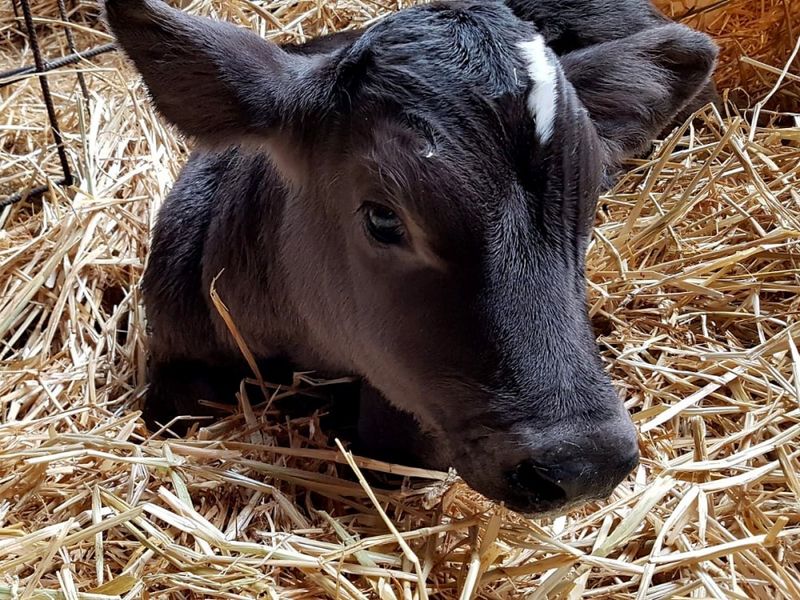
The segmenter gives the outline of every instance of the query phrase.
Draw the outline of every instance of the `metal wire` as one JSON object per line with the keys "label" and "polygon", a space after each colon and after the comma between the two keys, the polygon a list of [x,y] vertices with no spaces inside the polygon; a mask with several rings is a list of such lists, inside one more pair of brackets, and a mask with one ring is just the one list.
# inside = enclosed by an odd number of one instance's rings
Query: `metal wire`
{"label": "metal wire", "polygon": [[[39,83],[56,147],[63,176],[52,180],[45,184],[21,191],[0,199],[0,209],[15,203],[36,197],[48,191],[52,185],[61,186],[73,185],[75,179],[72,173],[47,78],[47,72],[117,49],[114,43],[106,44],[82,51],[77,51],[64,0],[57,0],[60,18],[63,24],[67,44],[70,54],[50,61],[45,61],[42,55],[30,5],[30,0],[12,0],[12,8],[17,19],[21,8],[30,46],[34,59],[34,64],[0,72],[0,88],[22,80],[31,73],[38,74]],[[89,107],[89,93],[83,73],[77,72],[77,76],[86,109]]]}
{"label": "metal wire", "polygon": [[[64,0],[57,0],[60,18],[64,25],[64,30],[67,43],[69,49],[72,54],[76,54],[76,48],[71,29],[68,22],[67,12],[65,7]],[[88,109],[89,99],[89,95],[85,80],[83,73],[79,72],[78,71],[77,76],[86,106]]]}
{"label": "metal wire", "polygon": [[43,97],[56,146],[63,174],[63,185],[70,186],[74,181],[63,141],[63,137],[60,129],[45,71],[44,61],[42,57],[30,7],[29,0],[20,0],[21,6],[35,64]]}
{"label": "metal wire", "polygon": [[[41,195],[50,189],[50,184],[45,184],[20,192],[18,192],[4,198],[0,199],[0,209],[20,201],[29,199]],[[55,185],[64,185],[66,181],[62,178],[51,181]]]}
{"label": "metal wire", "polygon": [[[44,63],[43,71],[47,72],[72,64],[76,63],[84,59],[88,59],[104,53],[116,50],[116,44],[110,43],[85,50],[76,52]],[[29,66],[20,67],[0,73],[0,88],[24,79],[24,76],[37,72],[36,65],[27,65]],[[82,72],[78,74],[82,77]]]}

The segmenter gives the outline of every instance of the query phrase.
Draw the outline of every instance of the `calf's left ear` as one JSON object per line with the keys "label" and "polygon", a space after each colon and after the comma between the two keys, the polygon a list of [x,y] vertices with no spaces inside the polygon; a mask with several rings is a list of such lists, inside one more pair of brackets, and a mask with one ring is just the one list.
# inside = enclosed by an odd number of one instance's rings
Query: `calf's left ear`
{"label": "calf's left ear", "polygon": [[599,44],[562,56],[560,60],[564,73],[588,111],[608,151],[608,163],[613,165],[645,149],[706,86],[714,69],[718,51],[710,37],[682,25],[670,24],[643,31],[628,37]]}

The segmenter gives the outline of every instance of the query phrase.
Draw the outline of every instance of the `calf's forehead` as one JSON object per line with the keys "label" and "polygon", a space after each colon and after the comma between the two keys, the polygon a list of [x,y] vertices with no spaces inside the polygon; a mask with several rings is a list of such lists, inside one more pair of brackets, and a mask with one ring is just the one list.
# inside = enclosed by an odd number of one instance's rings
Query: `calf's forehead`
{"label": "calf's forehead", "polygon": [[[558,114],[580,106],[562,72],[557,58],[533,25],[518,18],[500,2],[480,3],[455,2],[422,6],[402,11],[373,26],[351,49],[348,60],[364,60],[357,96],[357,110],[363,114],[370,106],[403,120],[410,114],[420,116],[431,124],[427,132],[433,131],[463,147],[473,143],[490,151],[492,142],[505,145],[528,123],[534,121],[536,138],[532,143],[546,144],[550,141],[557,123],[569,126],[569,119],[558,119]],[[575,131],[587,125],[584,119],[575,119]]]}
{"label": "calf's forehead", "polygon": [[480,4],[455,3],[442,6],[430,5],[401,12],[372,27],[352,48],[351,54],[369,53],[358,94],[354,98],[352,120],[344,126],[359,159],[366,156],[379,183],[395,187],[408,200],[418,203],[417,211],[446,210],[487,218],[507,204],[517,211],[542,201],[543,189],[559,178],[594,175],[581,172],[598,168],[596,162],[579,157],[581,147],[595,146],[593,126],[563,73],[555,56],[535,28],[494,3]]}
{"label": "calf's forehead", "polygon": [[355,44],[351,54],[368,53],[370,60],[367,75],[367,90],[380,93],[382,87],[394,93],[398,101],[457,100],[465,91],[488,100],[521,93],[526,83],[520,72],[525,68],[516,44],[535,35],[535,27],[517,18],[502,4],[493,2],[481,3],[455,2],[422,6],[399,12],[374,25]]}

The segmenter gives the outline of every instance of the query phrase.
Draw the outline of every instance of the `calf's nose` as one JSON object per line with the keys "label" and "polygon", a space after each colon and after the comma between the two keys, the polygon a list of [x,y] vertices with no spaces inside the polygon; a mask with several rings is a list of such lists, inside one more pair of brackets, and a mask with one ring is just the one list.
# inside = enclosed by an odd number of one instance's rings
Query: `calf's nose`
{"label": "calf's nose", "polygon": [[614,489],[638,464],[639,454],[635,432],[631,424],[617,424],[600,428],[587,435],[563,438],[538,448],[531,457],[520,462],[508,475],[509,484],[532,505],[542,505],[559,506],[582,500],[606,498]]}

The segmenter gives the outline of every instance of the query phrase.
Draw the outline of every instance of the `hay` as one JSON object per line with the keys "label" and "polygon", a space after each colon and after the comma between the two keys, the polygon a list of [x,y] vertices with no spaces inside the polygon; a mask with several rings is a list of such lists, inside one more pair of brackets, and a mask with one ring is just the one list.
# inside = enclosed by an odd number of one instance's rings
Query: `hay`
{"label": "hay", "polygon": [[[711,110],[662,144],[652,158],[637,163],[602,203],[589,261],[591,310],[609,366],[641,431],[642,465],[608,500],[552,521],[528,521],[488,502],[448,476],[361,460],[327,446],[314,416],[281,422],[244,388],[240,411],[189,440],[148,439],[134,409],[141,398],[145,349],[142,312],[136,287],[146,255],[148,229],[187,152],[146,103],[142,85],[117,54],[81,63],[91,96],[86,108],[71,67],[51,76],[51,83],[71,159],[80,166],[80,189],[54,189],[42,200],[0,210],[0,598],[435,598],[800,598],[800,294],[800,102],[800,58],[786,66],[800,39],[800,4],[795,0],[662,2],[663,6],[716,34],[725,48],[718,78],[742,102],[723,116]],[[59,174],[35,77],[0,90],[0,197]],[[264,34],[294,39],[365,23],[402,4],[365,0],[265,2],[194,0],[188,9],[249,25]],[[21,24],[7,2],[0,4],[0,70],[31,63]],[[55,0],[34,1],[44,52],[51,58],[67,53]],[[81,49],[107,41],[90,2],[71,4],[73,34]],[[392,471],[410,477],[400,492],[372,488],[352,470]]]}

